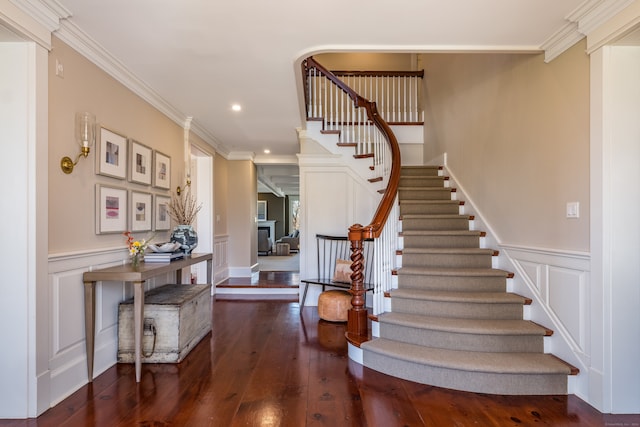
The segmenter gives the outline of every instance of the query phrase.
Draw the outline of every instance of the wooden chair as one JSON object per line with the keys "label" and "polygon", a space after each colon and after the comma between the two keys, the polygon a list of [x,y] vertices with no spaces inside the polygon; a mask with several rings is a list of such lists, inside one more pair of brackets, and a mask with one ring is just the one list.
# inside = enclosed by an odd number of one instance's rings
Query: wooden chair
{"label": "wooden chair", "polygon": [[[300,311],[304,306],[309,284],[321,286],[324,293],[326,287],[346,289],[350,289],[351,285],[350,280],[339,280],[345,278],[339,278],[336,281],[336,267],[339,271],[346,260],[350,266],[350,242],[346,236],[332,236],[316,234],[317,252],[317,266],[318,276],[315,278],[300,279],[304,286],[303,297],[300,306]],[[373,264],[374,244],[373,239],[369,239],[364,242],[363,250],[364,262],[364,286],[367,291],[373,290]]]}

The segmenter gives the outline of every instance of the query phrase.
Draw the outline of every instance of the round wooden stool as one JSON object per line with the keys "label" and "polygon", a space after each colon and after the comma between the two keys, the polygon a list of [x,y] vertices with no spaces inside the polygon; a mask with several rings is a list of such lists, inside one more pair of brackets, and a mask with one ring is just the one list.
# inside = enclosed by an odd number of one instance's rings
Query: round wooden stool
{"label": "round wooden stool", "polygon": [[328,290],[320,294],[318,300],[318,313],[320,318],[327,321],[336,322],[346,322],[348,319],[348,311],[351,307],[351,295],[348,291],[342,290]]}

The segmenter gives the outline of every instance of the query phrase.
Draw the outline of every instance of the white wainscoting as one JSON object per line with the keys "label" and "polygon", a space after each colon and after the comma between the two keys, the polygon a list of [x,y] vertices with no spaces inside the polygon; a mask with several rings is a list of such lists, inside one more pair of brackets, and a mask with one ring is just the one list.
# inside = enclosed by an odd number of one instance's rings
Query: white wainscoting
{"label": "white wainscoting", "polygon": [[[50,289],[50,299],[48,309],[51,327],[49,340],[50,344],[49,367],[51,382],[51,406],[55,405],[88,382],[86,362],[84,319],[84,287],[82,278],[83,272],[122,264],[128,262],[128,255],[126,250],[121,247],[108,250],[50,255],[48,277]],[[96,322],[94,372],[94,378],[116,363],[118,342],[117,337],[118,307],[120,302],[133,296],[132,286],[123,282],[99,282],[96,287]],[[158,277],[145,282],[145,291],[175,281],[175,276],[171,274],[164,277]]]}
{"label": "white wainscoting", "polygon": [[527,318],[554,331],[553,336],[545,340],[545,352],[552,353],[579,368],[582,373],[573,380],[573,390],[569,391],[584,398],[588,398],[588,377],[591,365],[590,320],[591,315],[590,288],[589,280],[590,274],[590,254],[508,245],[499,245],[500,256],[507,258],[499,263],[504,266],[511,264],[516,277],[511,281],[509,291],[532,298],[533,303],[527,312]]}
{"label": "white wainscoting", "polygon": [[[229,244],[229,235],[216,235],[214,239],[214,249],[213,272],[213,284],[217,284],[229,278],[228,250]],[[211,291],[215,292],[215,286],[213,286]]]}

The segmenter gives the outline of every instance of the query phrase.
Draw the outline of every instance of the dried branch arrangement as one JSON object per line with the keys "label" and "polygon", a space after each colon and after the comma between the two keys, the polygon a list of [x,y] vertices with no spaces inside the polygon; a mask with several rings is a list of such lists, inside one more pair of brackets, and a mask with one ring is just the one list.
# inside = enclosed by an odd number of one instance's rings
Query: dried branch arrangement
{"label": "dried branch arrangement", "polygon": [[191,194],[191,186],[187,186],[180,193],[173,195],[168,207],[170,217],[180,225],[191,225],[194,221],[198,212],[202,209],[202,204],[198,205],[194,195]]}

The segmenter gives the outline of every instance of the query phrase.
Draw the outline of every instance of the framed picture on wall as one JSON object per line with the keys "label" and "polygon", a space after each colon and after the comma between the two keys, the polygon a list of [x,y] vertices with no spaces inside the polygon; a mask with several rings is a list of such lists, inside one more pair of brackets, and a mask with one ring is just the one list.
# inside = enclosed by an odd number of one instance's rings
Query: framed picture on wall
{"label": "framed picture on wall", "polygon": [[257,215],[258,221],[266,221],[267,219],[267,201],[257,201]]}
{"label": "framed picture on wall", "polygon": [[96,234],[119,233],[127,231],[127,218],[128,214],[127,205],[127,190],[124,188],[113,187],[101,184],[96,184]]}
{"label": "framed picture on wall", "polygon": [[126,179],[127,171],[127,139],[123,136],[112,131],[104,127],[100,127],[96,159],[96,171],[98,174],[120,179]]}
{"label": "framed picture on wall", "polygon": [[130,191],[130,218],[131,230],[132,232],[143,231],[148,231],[152,229],[152,195],[148,193],[134,191]]}
{"label": "framed picture on wall", "polygon": [[152,149],[134,140],[129,140],[129,181],[140,184],[149,185],[151,184],[152,170]]}
{"label": "framed picture on wall", "polygon": [[171,226],[171,219],[169,213],[169,206],[170,198],[165,196],[155,195],[154,208],[154,230],[159,231],[169,230]]}
{"label": "framed picture on wall", "polygon": [[166,189],[170,189],[171,163],[170,157],[158,151],[153,151],[153,186],[159,188]]}

